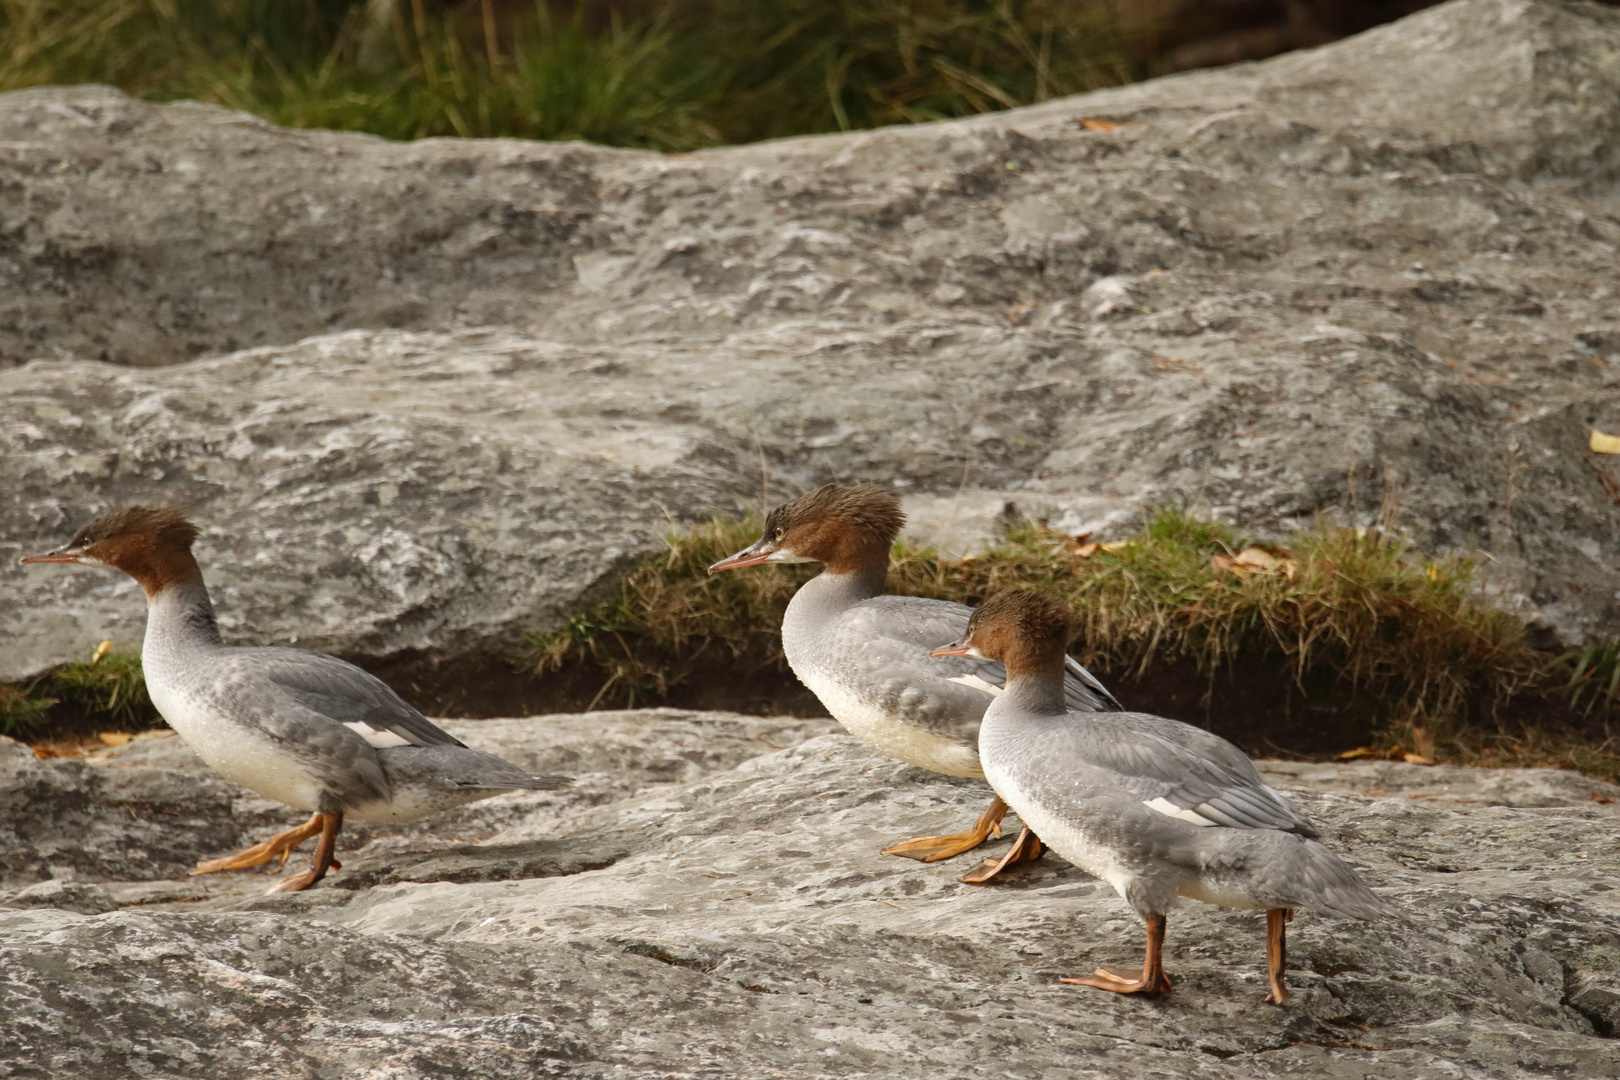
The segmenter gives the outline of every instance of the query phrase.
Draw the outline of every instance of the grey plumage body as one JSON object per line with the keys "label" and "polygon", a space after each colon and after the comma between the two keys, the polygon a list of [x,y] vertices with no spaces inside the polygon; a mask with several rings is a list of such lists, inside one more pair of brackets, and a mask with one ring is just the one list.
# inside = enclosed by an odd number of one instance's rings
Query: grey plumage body
{"label": "grey plumage body", "polygon": [[557,788],[568,783],[568,778],[529,774],[499,757],[469,748],[431,722],[374,676],[333,657],[291,648],[226,646],[221,642],[206,589],[199,583],[176,583],[150,597],[143,663],[149,692],[160,713],[204,761],[227,778],[298,809],[370,820],[405,820],[512,790]]}
{"label": "grey plumage body", "polygon": [[1191,725],[1141,713],[1074,713],[1039,679],[1019,679],[989,706],[980,731],[980,756],[993,788],[1048,845],[1077,865],[1108,882],[1144,917],[1164,915],[1181,896],[1239,908],[1288,909],[1305,906],[1364,920],[1397,914],[1364,884],[1354,871],[1320,842],[1316,830],[1263,781],[1250,760],[1229,742]]}
{"label": "grey plumage body", "polygon": [[[1007,682],[1002,663],[967,657],[929,659],[930,649],[964,635],[972,610],[949,601],[882,594],[881,577],[825,572],[796,592],[785,613],[782,630],[783,649],[794,672],[820,699],[832,716],[857,736],[905,762],[957,776],[984,776],[979,763],[979,726],[985,711]],[[1068,658],[1064,684],[1065,702],[1075,711],[1107,711],[1121,708],[1110,693],[1075,660]]]}

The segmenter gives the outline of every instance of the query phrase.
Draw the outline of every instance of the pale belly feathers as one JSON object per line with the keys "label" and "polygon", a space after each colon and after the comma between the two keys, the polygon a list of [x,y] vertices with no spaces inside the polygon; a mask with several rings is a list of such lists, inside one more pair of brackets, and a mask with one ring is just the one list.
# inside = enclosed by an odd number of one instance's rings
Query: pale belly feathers
{"label": "pale belly feathers", "polygon": [[800,678],[817,696],[833,717],[852,734],[887,754],[911,765],[952,776],[983,777],[976,747],[907,723],[864,700],[860,696],[834,680],[819,678],[800,672]]}
{"label": "pale belly feathers", "polygon": [[1049,810],[1027,796],[1010,774],[991,766],[986,769],[986,777],[995,791],[1018,815],[1021,821],[1032,830],[1045,844],[1083,870],[1106,882],[1124,897],[1128,883],[1136,876],[1135,871],[1124,864],[1113,847],[1103,843],[1081,826]]}
{"label": "pale belly feathers", "polygon": [[[1138,870],[1126,865],[1115,848],[1089,832],[1083,826],[1050,810],[1029,798],[1009,773],[992,766],[986,769],[986,777],[996,792],[1047,845],[1072,863],[1109,884],[1123,898],[1131,882],[1141,876]],[[1266,906],[1246,893],[1241,882],[1221,879],[1178,868],[1171,871],[1180,877],[1176,895],[1214,905],[1242,909],[1254,909]],[[1181,817],[1145,802],[1148,807],[1168,817]],[[1199,822],[1207,827],[1210,823],[1200,817]]]}
{"label": "pale belly feathers", "polygon": [[195,695],[177,692],[149,676],[147,682],[149,695],[160,714],[205,763],[225,778],[266,797],[301,810],[317,811],[322,787],[297,758],[281,744],[254,729],[232,722]]}

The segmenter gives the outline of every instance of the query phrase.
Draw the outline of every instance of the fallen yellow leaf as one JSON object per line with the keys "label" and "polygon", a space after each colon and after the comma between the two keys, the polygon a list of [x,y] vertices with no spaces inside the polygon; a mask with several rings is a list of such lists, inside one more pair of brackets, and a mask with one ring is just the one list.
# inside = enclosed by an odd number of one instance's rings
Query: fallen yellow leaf
{"label": "fallen yellow leaf", "polygon": [[1423,766],[1432,766],[1437,763],[1428,757],[1415,753],[1408,752],[1402,755],[1402,758],[1406,763]]}
{"label": "fallen yellow leaf", "polygon": [[1131,540],[1124,540],[1112,542],[1104,543],[1100,545],[1100,549],[1107,552],[1113,552],[1121,550],[1127,547],[1131,544]]}
{"label": "fallen yellow leaf", "polygon": [[1620,437],[1610,435],[1591,429],[1589,444],[1592,452],[1607,454],[1620,454]]}
{"label": "fallen yellow leaf", "polygon": [[1242,574],[1280,572],[1291,580],[1297,575],[1297,565],[1286,550],[1281,557],[1256,546],[1249,546],[1235,556],[1215,555],[1210,564],[1217,574],[1229,571]]}
{"label": "fallen yellow leaf", "polygon": [[1234,559],[1235,566],[1265,571],[1269,571],[1280,568],[1282,561],[1263,549],[1251,546],[1244,549]]}
{"label": "fallen yellow leaf", "polygon": [[122,746],[131,741],[133,734],[126,732],[99,732],[98,739],[104,744],[111,747]]}
{"label": "fallen yellow leaf", "polygon": [[1351,760],[1369,757],[1385,757],[1387,753],[1370,747],[1362,747],[1343,752],[1337,756],[1339,760]]}
{"label": "fallen yellow leaf", "polygon": [[95,664],[109,652],[112,645],[112,639],[106,639],[101,641],[94,651],[90,663]]}
{"label": "fallen yellow leaf", "polygon": [[1089,542],[1077,546],[1074,553],[1078,558],[1085,559],[1090,557],[1104,546],[1097,542]]}
{"label": "fallen yellow leaf", "polygon": [[1081,118],[1079,122],[1083,129],[1096,132],[1110,132],[1118,130],[1123,126],[1118,123],[1104,118],[1088,116]]}

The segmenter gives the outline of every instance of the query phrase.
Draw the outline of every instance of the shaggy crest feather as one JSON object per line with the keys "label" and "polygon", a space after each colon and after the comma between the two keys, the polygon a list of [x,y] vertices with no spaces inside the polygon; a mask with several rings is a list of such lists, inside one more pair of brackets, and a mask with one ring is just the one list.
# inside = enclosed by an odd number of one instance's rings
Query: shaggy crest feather
{"label": "shaggy crest feather", "polygon": [[892,492],[865,482],[847,487],[828,484],[790,500],[771,511],[765,522],[765,535],[791,531],[796,527],[822,521],[837,521],[850,526],[863,534],[863,539],[888,548],[907,520],[897,498]]}
{"label": "shaggy crest feather", "polygon": [[93,543],[129,536],[150,535],[188,549],[200,534],[200,530],[181,510],[171,507],[150,507],[133,505],[109,513],[80,529],[71,542],[71,547],[78,548]]}
{"label": "shaggy crest feather", "polygon": [[1045,642],[1052,639],[1066,640],[1070,619],[1069,611],[1061,602],[1050,596],[1031,590],[1012,590],[996,594],[976,608],[969,622],[967,632],[969,637],[989,626],[1000,625],[1012,630],[1018,638],[1032,642]]}

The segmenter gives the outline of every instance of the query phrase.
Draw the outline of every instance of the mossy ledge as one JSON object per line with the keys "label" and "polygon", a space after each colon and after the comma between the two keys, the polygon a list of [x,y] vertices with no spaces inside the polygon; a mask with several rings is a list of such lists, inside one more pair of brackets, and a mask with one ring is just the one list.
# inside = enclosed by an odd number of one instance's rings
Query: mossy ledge
{"label": "mossy ledge", "polygon": [[[1522,621],[1491,606],[1481,587],[1481,566],[1466,555],[1423,556],[1388,529],[1318,528],[1269,544],[1176,509],[1153,513],[1138,535],[1101,545],[1021,524],[982,554],[956,562],[902,543],[894,548],[890,591],[974,603],[1005,588],[1037,588],[1063,597],[1076,611],[1072,651],[1133,707],[1203,723],[1255,753],[1328,754],[1370,745],[1381,753],[1490,764],[1554,764],[1620,780],[1620,759],[1608,734],[1620,700],[1620,643],[1611,642],[1556,656],[1530,646]],[[532,636],[531,708],[535,711],[667,704],[796,712],[816,705],[795,681],[781,653],[779,627],[787,601],[818,567],[773,565],[710,576],[706,566],[754,540],[759,520],[714,520],[669,533],[664,552],[638,563],[611,589],[552,631]],[[137,655],[99,651],[92,659],[62,666],[26,684],[0,685],[0,733],[35,740],[161,724],[145,693]],[[452,711],[435,691],[394,679],[400,690],[427,711],[490,715],[462,693]]]}
{"label": "mossy ledge", "polygon": [[[1019,525],[981,555],[950,562],[932,550],[896,545],[889,580],[890,592],[974,603],[1004,588],[1037,588],[1063,597],[1077,612],[1071,652],[1112,684],[1126,704],[1204,723],[1251,749],[1323,753],[1370,743],[1388,752],[1502,763],[1558,763],[1612,776],[1620,766],[1600,730],[1615,709],[1609,682],[1614,646],[1556,657],[1530,646],[1521,620],[1490,605],[1481,586],[1481,564],[1464,554],[1422,555],[1391,530],[1326,527],[1296,532],[1280,544],[1259,542],[1238,530],[1173,508],[1151,514],[1140,533],[1119,543],[1095,544],[1033,525]],[[579,612],[555,631],[533,637],[537,673],[597,674],[590,707],[665,703],[719,668],[751,683],[772,675],[791,680],[779,643],[780,617],[791,595],[818,568],[775,565],[709,577],[706,566],[757,537],[758,519],[715,520],[667,536],[667,551],[634,567],[617,589]],[[1568,689],[1589,688],[1572,710]]]}

